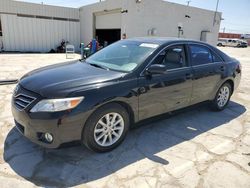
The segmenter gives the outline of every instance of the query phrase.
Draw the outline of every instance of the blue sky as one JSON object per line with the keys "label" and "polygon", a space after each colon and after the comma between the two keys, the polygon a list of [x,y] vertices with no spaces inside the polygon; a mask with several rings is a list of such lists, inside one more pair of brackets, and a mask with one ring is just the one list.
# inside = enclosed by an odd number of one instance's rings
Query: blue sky
{"label": "blue sky", "polygon": [[[225,26],[225,32],[242,33],[250,33],[250,19],[250,5],[250,0],[220,0],[219,5],[218,11],[222,12],[223,14],[223,18],[226,19],[222,21],[221,26],[221,32]],[[45,4],[62,6],[71,7],[79,7],[83,5],[99,2],[99,0],[21,0],[23,1],[30,2],[39,3],[43,2]],[[206,9],[215,10],[217,0],[191,0],[190,5],[191,6],[193,6]],[[177,3],[182,4],[187,4],[187,0],[168,0],[168,1]]]}

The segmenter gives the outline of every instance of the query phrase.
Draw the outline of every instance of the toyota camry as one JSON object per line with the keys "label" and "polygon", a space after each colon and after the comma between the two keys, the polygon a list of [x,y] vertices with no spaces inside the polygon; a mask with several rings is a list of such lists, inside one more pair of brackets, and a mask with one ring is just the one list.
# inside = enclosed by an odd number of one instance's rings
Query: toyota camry
{"label": "toyota camry", "polygon": [[12,102],[12,111],[17,129],[26,137],[38,144],[50,148],[56,148],[66,142],[79,141],[92,150],[99,152],[110,151],[119,145],[124,139],[131,125],[143,120],[205,101],[209,101],[213,110],[222,111],[227,105],[231,96],[239,84],[241,76],[241,66],[239,61],[230,57],[215,47],[205,43],[191,40],[168,38],[137,38],[119,41],[101,50],[84,60],[62,63],[38,69],[24,75],[20,80],[14,91]]}

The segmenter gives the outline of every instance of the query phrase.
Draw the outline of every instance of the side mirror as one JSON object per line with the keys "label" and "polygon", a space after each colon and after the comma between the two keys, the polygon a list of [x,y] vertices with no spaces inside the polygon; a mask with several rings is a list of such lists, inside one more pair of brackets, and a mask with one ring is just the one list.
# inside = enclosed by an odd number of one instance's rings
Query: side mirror
{"label": "side mirror", "polygon": [[164,74],[167,70],[166,66],[161,64],[154,64],[152,65],[146,69],[146,74],[152,74],[150,75],[155,74]]}

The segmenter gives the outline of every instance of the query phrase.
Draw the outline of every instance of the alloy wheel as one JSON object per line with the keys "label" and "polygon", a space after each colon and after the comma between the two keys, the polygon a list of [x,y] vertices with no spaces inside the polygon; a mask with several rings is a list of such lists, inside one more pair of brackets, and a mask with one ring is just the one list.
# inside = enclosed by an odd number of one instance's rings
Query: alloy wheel
{"label": "alloy wheel", "polygon": [[223,86],[220,90],[217,97],[217,103],[220,108],[223,108],[227,103],[229,99],[230,95],[230,90],[227,86]]}
{"label": "alloy wheel", "polygon": [[123,117],[119,114],[114,112],[104,115],[102,118],[100,118],[95,126],[94,131],[94,137],[95,141],[99,146],[106,147],[110,146],[117,142],[122,135],[122,134],[124,130],[124,121]]}

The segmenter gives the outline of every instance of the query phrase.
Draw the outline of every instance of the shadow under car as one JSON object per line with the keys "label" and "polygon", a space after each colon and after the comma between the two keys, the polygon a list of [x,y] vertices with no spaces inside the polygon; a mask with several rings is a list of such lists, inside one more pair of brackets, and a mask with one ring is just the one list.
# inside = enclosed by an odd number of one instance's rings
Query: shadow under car
{"label": "shadow under car", "polygon": [[24,137],[14,128],[9,133],[4,144],[4,159],[16,173],[29,181],[41,186],[52,186],[65,187],[74,186],[103,178],[129,165],[145,158],[163,165],[169,165],[170,162],[166,159],[161,158],[155,155],[160,152],[168,149],[185,141],[190,140],[199,135],[224,124],[234,119],[243,114],[246,110],[244,106],[234,102],[230,102],[228,106],[224,111],[218,112],[214,112],[209,110],[206,105],[200,105],[189,108],[180,113],[174,115],[153,119],[148,122],[144,122],[137,128],[129,132],[125,140],[119,147],[112,151],[107,153],[94,153],[82,146],[69,147],[56,149],[46,149],[32,143]]}

